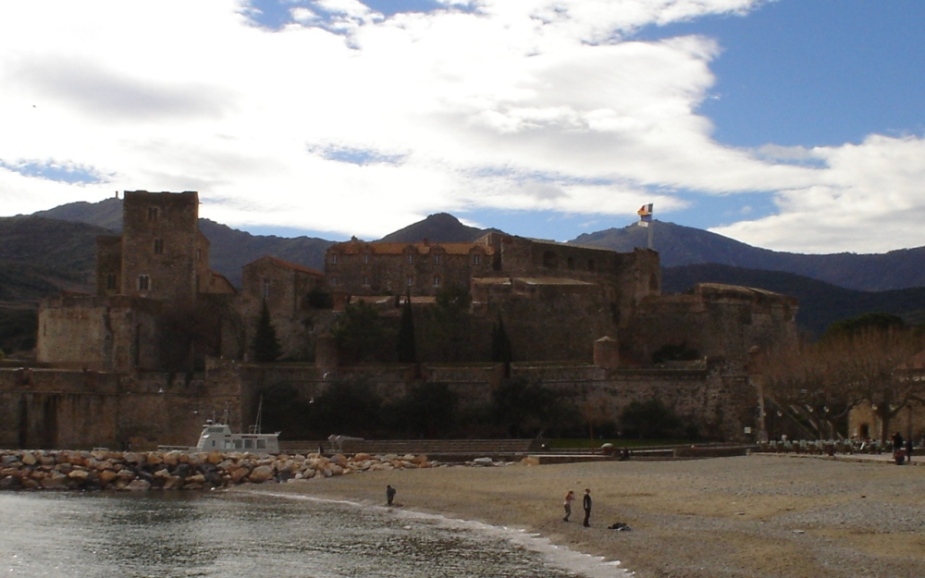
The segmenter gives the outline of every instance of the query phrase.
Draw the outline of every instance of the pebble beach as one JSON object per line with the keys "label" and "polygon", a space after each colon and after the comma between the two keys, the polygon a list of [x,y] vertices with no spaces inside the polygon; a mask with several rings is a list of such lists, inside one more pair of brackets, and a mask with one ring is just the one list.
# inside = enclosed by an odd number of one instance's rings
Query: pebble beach
{"label": "pebble beach", "polygon": [[[559,546],[616,561],[638,578],[697,577],[709,578],[784,577],[925,577],[925,467],[897,466],[882,462],[760,455],[692,460],[600,462],[553,465],[515,465],[480,467],[451,467],[368,472],[275,485],[272,492],[297,492],[321,498],[384,505],[387,483],[396,488],[395,506],[540,533]],[[590,528],[582,527],[581,494],[589,487],[594,501]],[[570,523],[563,522],[562,498],[570,488],[578,494]],[[629,526],[629,532],[607,529],[618,522]],[[242,491],[266,491],[270,489],[251,485]]]}

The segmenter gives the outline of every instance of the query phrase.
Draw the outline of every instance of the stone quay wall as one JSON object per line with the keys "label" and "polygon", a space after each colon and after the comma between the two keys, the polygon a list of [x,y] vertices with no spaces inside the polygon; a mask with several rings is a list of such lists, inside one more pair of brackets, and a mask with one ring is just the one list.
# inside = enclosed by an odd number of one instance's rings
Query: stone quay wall
{"label": "stone quay wall", "polygon": [[[307,364],[249,364],[213,358],[204,373],[192,379],[155,372],[130,374],[33,368],[0,369],[0,448],[55,450],[105,448],[113,450],[149,451],[161,446],[193,446],[206,419],[226,419],[234,431],[246,431],[256,420],[262,394],[275,387],[286,386],[295,400],[307,401],[340,383],[356,380],[367,381],[384,400],[402,397],[417,382],[446,384],[468,404],[486,403],[503,380],[503,364],[422,364],[416,373],[414,365],[362,366],[325,371]],[[592,421],[600,424],[618,421],[623,409],[634,401],[659,399],[677,414],[697,425],[702,436],[729,441],[755,441],[743,432],[757,426],[757,392],[742,369],[723,364],[706,364],[698,369],[606,369],[590,364],[512,363],[509,376],[539,382],[559,392]]]}
{"label": "stone quay wall", "polygon": [[366,454],[324,456],[319,454],[297,455],[257,455],[248,453],[192,452],[170,451],[145,452],[79,451],[73,450],[47,451],[0,450],[0,490],[116,490],[135,491],[158,490],[201,490],[245,484],[306,481],[316,477],[329,477],[369,471],[435,467],[439,464],[422,455],[390,455],[374,456]]}

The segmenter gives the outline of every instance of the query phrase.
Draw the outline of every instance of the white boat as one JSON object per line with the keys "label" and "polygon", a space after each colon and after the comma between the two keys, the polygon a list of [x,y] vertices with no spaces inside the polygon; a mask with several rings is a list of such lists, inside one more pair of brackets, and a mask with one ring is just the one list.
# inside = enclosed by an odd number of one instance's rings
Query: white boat
{"label": "white boat", "polygon": [[220,451],[232,451],[271,454],[279,453],[279,443],[278,438],[281,432],[271,433],[259,433],[259,429],[255,428],[255,433],[233,433],[229,425],[225,423],[215,423],[210,420],[203,427],[196,448],[199,452]]}

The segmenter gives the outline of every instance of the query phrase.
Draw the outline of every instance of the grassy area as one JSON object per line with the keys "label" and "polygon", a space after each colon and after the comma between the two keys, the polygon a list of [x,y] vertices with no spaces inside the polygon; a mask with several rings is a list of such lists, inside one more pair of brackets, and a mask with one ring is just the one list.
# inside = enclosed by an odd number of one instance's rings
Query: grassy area
{"label": "grassy area", "polygon": [[551,449],[576,450],[582,450],[597,449],[606,443],[611,443],[614,447],[634,449],[641,448],[660,447],[678,445],[686,445],[692,443],[691,440],[665,439],[639,440],[641,439],[608,438],[590,439],[565,438],[559,439],[547,440],[547,446]]}

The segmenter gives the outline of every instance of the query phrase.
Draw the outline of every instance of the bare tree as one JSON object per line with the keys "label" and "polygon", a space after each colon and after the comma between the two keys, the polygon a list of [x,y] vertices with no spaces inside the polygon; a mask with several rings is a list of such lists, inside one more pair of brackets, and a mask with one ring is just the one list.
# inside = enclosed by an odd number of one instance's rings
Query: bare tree
{"label": "bare tree", "polygon": [[924,343],[921,334],[908,328],[896,327],[865,327],[859,329],[831,333],[817,343],[796,345],[766,352],[759,366],[765,394],[780,407],[802,407],[816,419],[828,423],[864,403],[868,403],[880,421],[880,440],[889,438],[891,420],[907,405],[925,403],[925,383],[911,379],[910,365],[916,354],[922,351]]}

